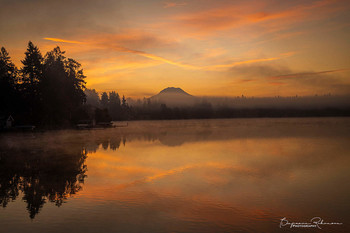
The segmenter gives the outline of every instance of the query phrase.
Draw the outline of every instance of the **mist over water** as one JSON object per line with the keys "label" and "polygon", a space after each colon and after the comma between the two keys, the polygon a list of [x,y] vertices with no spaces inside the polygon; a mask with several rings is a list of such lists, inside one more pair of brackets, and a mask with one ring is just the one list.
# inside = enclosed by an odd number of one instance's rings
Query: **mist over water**
{"label": "mist over water", "polygon": [[[285,217],[291,222],[308,222],[314,217],[321,217],[326,222],[340,222],[344,225],[322,226],[325,232],[349,232],[349,189],[348,185],[350,154],[349,140],[350,134],[350,118],[325,118],[267,119],[243,119],[160,121],[141,121],[129,122],[128,127],[118,127],[109,129],[75,130],[63,130],[40,133],[6,134],[0,135],[0,205],[0,229],[4,232],[61,232],[65,231],[84,232],[297,232],[301,229],[280,228],[280,220]],[[303,231],[316,232],[321,230],[310,228]],[[118,121],[117,126],[126,126]]]}

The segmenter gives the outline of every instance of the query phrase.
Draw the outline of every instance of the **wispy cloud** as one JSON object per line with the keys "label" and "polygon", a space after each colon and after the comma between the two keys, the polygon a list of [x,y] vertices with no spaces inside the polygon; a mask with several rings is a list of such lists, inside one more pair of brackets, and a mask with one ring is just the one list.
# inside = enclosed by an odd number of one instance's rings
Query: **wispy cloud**
{"label": "wispy cloud", "polygon": [[221,70],[241,65],[247,64],[258,63],[276,60],[280,59],[287,56],[289,56],[292,54],[287,53],[279,57],[264,58],[244,60],[226,64],[220,64],[208,66],[200,66],[192,65],[171,60],[154,54],[128,48],[123,46],[111,44],[105,44],[89,42],[84,42],[68,40],[56,38],[43,38],[46,40],[57,42],[69,43],[76,44],[83,44],[107,49],[111,50],[125,53],[134,54],[151,59],[157,61],[168,64],[187,69],[198,70]]}
{"label": "wispy cloud", "polygon": [[349,71],[350,69],[338,69],[334,70],[331,70],[315,72],[311,72],[297,73],[288,74],[275,76],[269,77],[269,79],[282,79],[297,78],[307,76],[313,76],[322,74],[326,74],[338,72]]}
{"label": "wispy cloud", "polygon": [[169,8],[182,6],[186,6],[188,4],[185,2],[180,2],[182,3],[178,2],[164,2],[163,5],[164,8]]}
{"label": "wispy cloud", "polygon": [[287,83],[279,82],[271,82],[268,84],[276,86],[284,85]]}
{"label": "wispy cloud", "polygon": [[270,61],[277,60],[281,59],[283,57],[273,57],[271,58],[267,58],[255,59],[240,61],[235,62],[227,64],[223,64],[208,66],[205,67],[205,69],[211,70],[215,70],[225,68],[230,68],[241,65],[248,64],[264,62]]}
{"label": "wispy cloud", "polygon": [[43,39],[51,41],[58,42],[76,44],[83,44],[92,47],[102,48],[125,53],[134,54],[154,60],[173,65],[184,68],[193,69],[199,69],[198,67],[177,62],[164,58],[160,56],[142,51],[131,49],[123,46],[105,43],[103,44],[99,42],[82,42],[78,41],[68,40],[57,38],[43,38]]}
{"label": "wispy cloud", "polygon": [[[172,20],[179,30],[188,30],[188,33],[195,35],[210,35],[218,31],[227,30],[244,26],[255,25],[261,23],[269,23],[276,27],[277,25],[284,24],[284,30],[286,26],[296,22],[302,22],[308,19],[313,19],[319,17],[324,17],[335,11],[343,10],[342,9],[330,7],[331,5],[339,1],[335,0],[319,0],[321,1],[304,2],[282,9],[270,10],[274,8],[267,4],[269,3],[263,1],[253,4],[250,2],[239,2],[234,5],[225,5],[211,9],[187,13],[182,13],[172,16]],[[319,12],[315,12],[315,10],[319,10]]]}
{"label": "wispy cloud", "polygon": [[68,40],[56,38],[51,38],[45,37],[47,38],[43,38],[43,39],[55,42],[65,43],[76,44],[85,44],[82,42],[78,41]]}
{"label": "wispy cloud", "polygon": [[[282,65],[276,62],[272,64],[254,64],[243,66],[234,67],[230,70],[232,79],[232,83],[228,84],[233,88],[238,86],[243,89],[253,88],[255,95],[260,91],[262,93],[266,90],[272,94],[274,90],[270,89],[275,87],[276,94],[287,95],[292,95],[299,94],[297,95],[328,93],[349,94],[349,83],[346,79],[346,75],[350,70],[350,69],[338,69],[319,71],[296,72],[295,68],[291,68],[285,65]],[[256,89],[259,85],[261,91]],[[237,79],[237,77],[241,77],[241,79]]]}

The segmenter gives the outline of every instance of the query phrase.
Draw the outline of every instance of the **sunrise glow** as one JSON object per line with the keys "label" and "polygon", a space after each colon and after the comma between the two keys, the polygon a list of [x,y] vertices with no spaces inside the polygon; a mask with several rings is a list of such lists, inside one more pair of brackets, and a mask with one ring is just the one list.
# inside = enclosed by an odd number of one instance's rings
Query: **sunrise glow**
{"label": "sunrise glow", "polygon": [[81,6],[79,1],[69,3],[69,7],[54,1],[48,1],[44,8],[36,1],[20,5],[9,1],[6,7],[0,10],[2,19],[6,18],[11,24],[2,23],[0,29],[1,33],[0,44],[6,47],[15,63],[19,65],[24,56],[23,52],[29,40],[36,44],[44,54],[58,44],[68,57],[72,57],[81,63],[87,76],[87,87],[101,92],[115,90],[130,97],[140,98],[152,96],[167,86],[177,86],[196,96],[285,96],[325,94],[349,94],[350,86],[350,63],[349,26],[350,17],[348,13],[350,6],[349,2],[340,0],[290,1],[283,2],[274,0],[254,1],[213,1],[209,0],[167,1],[122,1],[84,2],[84,11],[79,10]]}

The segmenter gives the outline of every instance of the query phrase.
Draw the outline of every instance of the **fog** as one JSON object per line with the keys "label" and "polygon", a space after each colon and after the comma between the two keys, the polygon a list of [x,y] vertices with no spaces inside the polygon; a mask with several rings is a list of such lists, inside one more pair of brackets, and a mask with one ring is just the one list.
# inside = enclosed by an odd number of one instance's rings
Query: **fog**
{"label": "fog", "polygon": [[154,104],[165,104],[169,107],[189,107],[204,104],[208,104],[215,108],[251,108],[249,109],[258,108],[295,108],[299,109],[332,108],[350,108],[350,96],[346,95],[333,95],[327,94],[329,95],[302,96],[280,97],[282,96],[268,97],[248,97],[244,96],[230,97],[220,97],[200,96],[202,97],[187,96],[186,100],[182,95],[180,99],[175,95],[172,96],[168,95],[166,100],[165,98],[160,100],[152,98],[140,100],[140,99],[137,100],[129,98],[127,100],[130,106],[139,106],[148,100]]}

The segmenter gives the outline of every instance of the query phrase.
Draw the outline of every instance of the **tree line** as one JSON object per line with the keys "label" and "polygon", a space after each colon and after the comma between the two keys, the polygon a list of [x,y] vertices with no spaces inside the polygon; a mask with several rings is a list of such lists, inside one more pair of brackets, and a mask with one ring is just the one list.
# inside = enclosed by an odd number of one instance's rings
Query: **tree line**
{"label": "tree line", "polygon": [[[267,104],[261,104],[259,103],[254,106],[239,104],[240,100],[232,101],[234,104],[215,104],[205,99],[200,99],[194,104],[186,106],[169,106],[161,102],[153,101],[149,98],[135,100],[131,99],[126,100],[124,96],[120,99],[119,94],[113,91],[108,93],[104,92],[100,95],[94,90],[86,89],[87,104],[103,109],[111,115],[110,119],[115,120],[161,120],[184,119],[207,119],[230,118],[245,118],[284,117],[320,117],[343,116],[350,116],[350,107],[348,104],[336,105],[333,102],[319,106],[313,102],[308,105],[303,106],[297,103],[293,105],[295,101],[291,100],[292,103],[275,106]],[[319,101],[318,98],[325,102],[330,101],[331,97],[313,97]],[[301,101],[307,101],[309,98],[300,97]],[[340,101],[345,98],[338,98],[334,97],[334,99]],[[273,98],[270,99],[266,102],[273,102]],[[287,103],[289,98],[285,98]]]}
{"label": "tree line", "polygon": [[17,123],[24,124],[32,124],[51,127],[64,126],[68,126],[82,118],[86,115],[82,107],[86,99],[84,91],[86,82],[81,64],[73,59],[65,57],[65,52],[61,50],[58,46],[48,52],[43,56],[38,47],[29,41],[25,56],[21,62],[23,67],[17,68],[13,63],[9,54],[3,46],[0,52],[0,115],[5,116],[12,115]]}
{"label": "tree line", "polygon": [[123,94],[122,98],[116,91],[104,92],[100,95],[94,90],[86,89],[85,77],[81,64],[73,59],[65,57],[65,53],[57,46],[43,56],[38,47],[29,41],[21,67],[16,67],[6,49],[2,47],[0,53],[0,118],[6,117],[10,115],[15,119],[16,124],[27,125],[35,125],[39,127],[54,128],[71,127],[84,120],[100,122],[108,122],[112,120],[147,120],[170,119],[192,119],[215,118],[256,117],[299,117],[322,116],[350,116],[350,106],[319,107],[315,106],[303,109],[291,106],[287,106],[276,108],[265,106],[247,108],[236,103],[232,106],[220,105],[214,106],[208,101],[203,101],[187,107],[170,107],[163,103],[151,102],[150,98],[136,101],[130,100],[130,106]]}
{"label": "tree line", "polygon": [[124,95],[120,98],[119,94],[114,91],[108,93],[103,91],[101,95],[94,89],[85,89],[86,99],[86,104],[88,108],[95,110],[95,116],[97,121],[103,121],[114,120],[112,121],[128,120],[132,119],[132,113],[133,109],[129,106]]}

